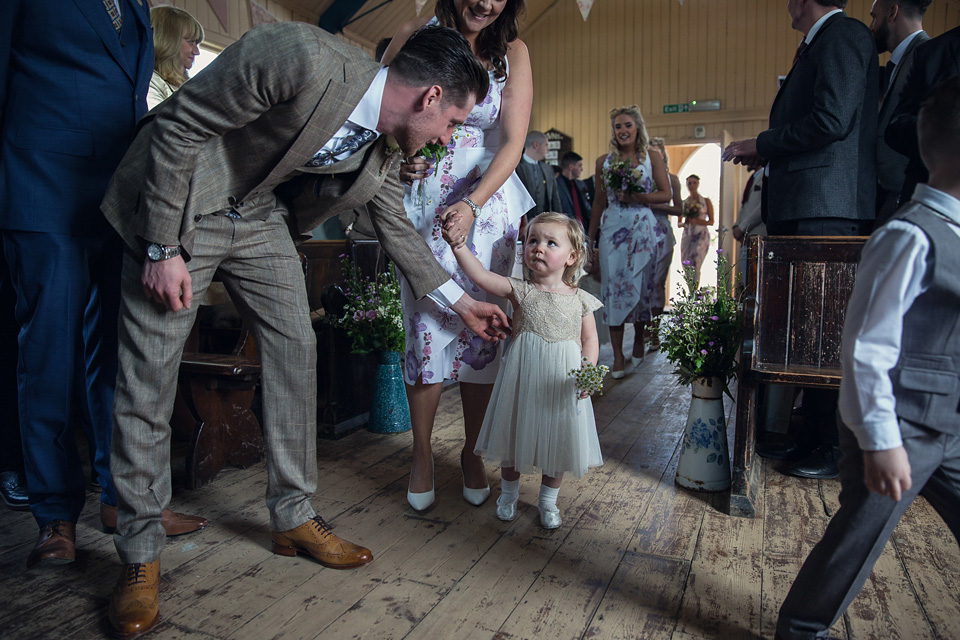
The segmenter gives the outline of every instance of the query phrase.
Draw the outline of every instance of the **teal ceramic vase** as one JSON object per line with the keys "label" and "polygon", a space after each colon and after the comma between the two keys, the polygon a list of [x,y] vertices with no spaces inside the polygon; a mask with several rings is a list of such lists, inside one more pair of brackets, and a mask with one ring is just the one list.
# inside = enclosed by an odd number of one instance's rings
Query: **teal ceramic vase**
{"label": "teal ceramic vase", "polygon": [[377,367],[372,401],[367,428],[370,432],[383,434],[404,432],[411,429],[411,421],[403,377],[401,360],[399,352],[385,351],[376,353]]}

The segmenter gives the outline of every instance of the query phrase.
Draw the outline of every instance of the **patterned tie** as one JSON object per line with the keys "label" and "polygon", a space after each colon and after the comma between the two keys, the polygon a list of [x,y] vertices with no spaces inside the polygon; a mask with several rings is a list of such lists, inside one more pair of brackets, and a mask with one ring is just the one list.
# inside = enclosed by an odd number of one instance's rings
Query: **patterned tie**
{"label": "patterned tie", "polygon": [[584,223],[579,198],[579,197],[574,180],[568,180],[569,183],[575,218],[582,226]]}
{"label": "patterned tie", "polygon": [[120,32],[122,25],[122,18],[118,7],[115,0],[103,0],[104,5],[108,13],[117,32]]}
{"label": "patterned tie", "polygon": [[347,152],[352,153],[356,151],[378,135],[376,131],[365,129],[361,130],[344,138],[337,147],[331,150],[319,150],[304,166],[315,167],[327,166],[337,162],[336,156],[340,155]]}

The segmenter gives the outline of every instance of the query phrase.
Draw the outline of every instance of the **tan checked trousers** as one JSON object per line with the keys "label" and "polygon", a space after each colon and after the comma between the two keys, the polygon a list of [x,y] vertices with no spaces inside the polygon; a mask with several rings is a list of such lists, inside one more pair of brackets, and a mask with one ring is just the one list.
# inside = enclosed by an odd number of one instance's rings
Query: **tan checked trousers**
{"label": "tan checked trousers", "polygon": [[207,215],[198,223],[194,253],[187,265],[192,277],[193,309],[173,312],[146,298],[141,287],[142,264],[127,251],[122,274],[122,298],[119,326],[119,370],[115,395],[111,467],[120,502],[115,542],[122,563],[151,562],[159,557],[165,538],[160,516],[170,501],[170,425],[182,351],[204,294],[217,268],[227,289],[256,341],[262,366],[263,421],[268,478],[266,497],[272,530],[287,530],[300,525],[316,514],[309,501],[316,487],[316,339],[310,321],[303,271],[282,211],[274,210],[267,220],[235,219],[221,215]]}

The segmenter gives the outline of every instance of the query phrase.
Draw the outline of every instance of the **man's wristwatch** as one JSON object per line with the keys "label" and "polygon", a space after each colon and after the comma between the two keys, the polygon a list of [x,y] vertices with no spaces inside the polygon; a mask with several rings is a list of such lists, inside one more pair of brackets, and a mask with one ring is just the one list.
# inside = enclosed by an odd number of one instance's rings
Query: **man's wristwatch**
{"label": "man's wristwatch", "polygon": [[149,243],[146,248],[146,254],[149,260],[156,262],[159,261],[167,260],[181,254],[181,246],[166,246],[155,243]]}

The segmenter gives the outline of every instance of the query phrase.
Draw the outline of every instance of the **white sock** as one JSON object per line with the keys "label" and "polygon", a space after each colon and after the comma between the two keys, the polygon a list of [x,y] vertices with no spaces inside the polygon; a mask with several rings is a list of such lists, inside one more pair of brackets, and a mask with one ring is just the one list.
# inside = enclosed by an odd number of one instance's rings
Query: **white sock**
{"label": "white sock", "polygon": [[557,511],[556,502],[560,488],[551,488],[541,483],[538,502],[540,510],[553,511]]}
{"label": "white sock", "polygon": [[506,502],[514,501],[512,502],[518,501],[519,487],[519,479],[512,481],[501,479],[501,494]]}

